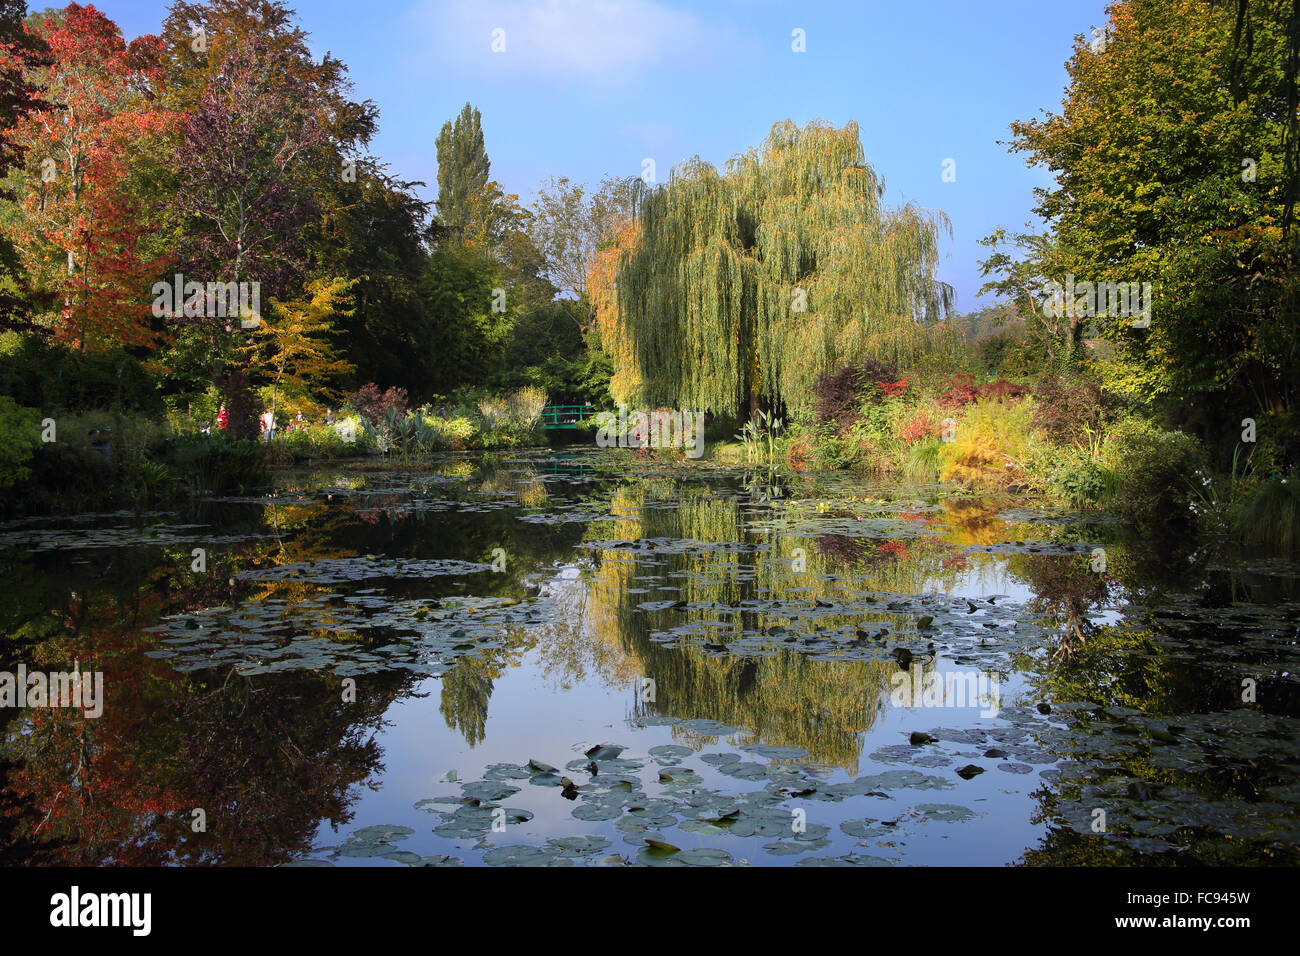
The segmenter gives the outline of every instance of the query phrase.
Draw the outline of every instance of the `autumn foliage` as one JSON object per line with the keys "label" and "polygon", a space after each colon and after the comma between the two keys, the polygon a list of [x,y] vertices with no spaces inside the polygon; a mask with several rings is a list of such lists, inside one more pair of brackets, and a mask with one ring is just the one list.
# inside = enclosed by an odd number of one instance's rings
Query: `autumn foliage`
{"label": "autumn foliage", "polygon": [[92,7],[73,3],[60,13],[43,17],[37,30],[49,50],[49,66],[28,64],[29,79],[42,87],[45,103],[24,115],[3,135],[21,150],[25,164],[18,174],[23,213],[11,234],[25,267],[35,280],[58,294],[57,336],[76,347],[150,344],[158,339],[150,321],[147,291],[152,278],[165,269],[164,256],[150,247],[158,212],[141,186],[141,176],[158,163],[177,118],[154,107],[152,91],[161,78],[161,44],[157,37],[145,36],[126,44],[115,24]]}

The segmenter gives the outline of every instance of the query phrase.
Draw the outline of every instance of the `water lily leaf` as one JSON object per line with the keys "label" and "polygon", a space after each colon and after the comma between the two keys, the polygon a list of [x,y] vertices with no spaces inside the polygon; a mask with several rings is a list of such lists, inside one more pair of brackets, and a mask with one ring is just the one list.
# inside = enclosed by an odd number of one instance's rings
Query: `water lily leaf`
{"label": "water lily leaf", "polygon": [[353,832],[348,839],[360,842],[389,842],[405,839],[416,832],[413,828],[394,825],[379,825],[366,827]]}
{"label": "water lily leaf", "polygon": [[381,858],[409,865],[415,865],[421,863],[422,857],[418,854],[409,851],[401,850],[384,853]]}
{"label": "water lily leaf", "polygon": [[675,853],[680,852],[680,848],[670,843],[655,838],[645,837],[644,842],[651,850],[662,853]]}
{"label": "water lily leaf", "polygon": [[912,809],[926,821],[953,822],[963,822],[973,818],[977,815],[968,808],[959,805],[943,804],[921,804]]}
{"label": "water lily leaf", "polygon": [[691,748],[679,745],[659,745],[650,748],[648,752],[651,756],[660,757],[686,757],[691,755],[695,752]]}
{"label": "water lily leaf", "polygon": [[676,860],[691,866],[720,866],[728,864],[732,861],[731,855],[723,850],[711,848],[702,848],[682,851],[677,855]]}
{"label": "water lily leaf", "polygon": [[483,853],[483,862],[489,865],[520,866],[534,866],[551,864],[557,858],[559,850],[550,847],[544,848],[526,845],[496,847]]}

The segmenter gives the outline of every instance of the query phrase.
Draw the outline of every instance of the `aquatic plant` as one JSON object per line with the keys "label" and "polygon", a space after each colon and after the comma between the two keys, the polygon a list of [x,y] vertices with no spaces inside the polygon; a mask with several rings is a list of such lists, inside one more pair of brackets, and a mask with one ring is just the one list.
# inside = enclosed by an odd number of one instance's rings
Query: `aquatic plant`
{"label": "aquatic plant", "polygon": [[167,462],[176,472],[185,476],[193,492],[208,493],[231,491],[244,491],[266,482],[266,476],[262,445],[256,441],[230,438],[220,434],[198,434],[173,436],[167,447]]}
{"label": "aquatic plant", "polygon": [[774,465],[777,460],[777,441],[784,427],[783,421],[767,412],[760,411],[755,419],[747,422],[735,438],[745,446],[748,461]]}
{"label": "aquatic plant", "polygon": [[1233,526],[1236,538],[1246,547],[1271,553],[1293,555],[1300,551],[1300,482],[1279,478],[1262,483],[1241,506],[1234,519]]}

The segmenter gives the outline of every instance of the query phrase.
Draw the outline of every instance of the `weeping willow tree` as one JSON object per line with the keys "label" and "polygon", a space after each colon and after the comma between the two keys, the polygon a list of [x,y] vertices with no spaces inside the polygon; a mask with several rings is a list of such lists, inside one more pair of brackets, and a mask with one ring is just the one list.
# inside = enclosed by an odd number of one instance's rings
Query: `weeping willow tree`
{"label": "weeping willow tree", "polygon": [[775,125],[763,146],[733,158],[722,172],[696,158],[675,168],[667,184],[648,193],[641,205],[635,236],[619,257],[612,290],[601,300],[610,303],[602,327],[611,353],[633,363],[634,373],[624,377],[619,401],[753,416],[762,401],[775,408],[807,405],[815,378],[852,360],[870,357],[907,362],[925,345],[927,324],[948,313],[952,289],[935,279],[938,232],[949,228],[946,217],[909,206],[891,210],[882,204],[883,185],[865,159],[856,123],[837,129],[819,122],[800,128],[788,121]]}

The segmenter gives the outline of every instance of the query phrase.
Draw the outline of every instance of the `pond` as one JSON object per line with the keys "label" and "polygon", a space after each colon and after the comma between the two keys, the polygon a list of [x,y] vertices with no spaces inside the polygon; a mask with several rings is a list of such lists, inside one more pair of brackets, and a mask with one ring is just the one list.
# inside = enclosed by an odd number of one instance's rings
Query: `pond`
{"label": "pond", "polygon": [[1259,864],[1300,862],[1300,770],[1296,567],[1145,538],[1115,519],[1041,509],[1020,499],[985,499],[952,488],[879,484],[841,473],[794,473],[661,462],[618,449],[452,457],[428,467],[378,472],[339,467],[280,475],[263,495],[204,499],[184,513],[121,513],[13,521],[0,527],[6,672],[102,672],[102,714],[45,705],[1,709],[4,862],[360,866]]}

